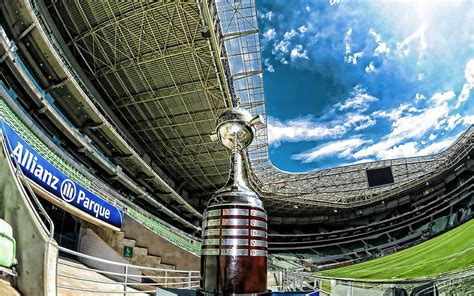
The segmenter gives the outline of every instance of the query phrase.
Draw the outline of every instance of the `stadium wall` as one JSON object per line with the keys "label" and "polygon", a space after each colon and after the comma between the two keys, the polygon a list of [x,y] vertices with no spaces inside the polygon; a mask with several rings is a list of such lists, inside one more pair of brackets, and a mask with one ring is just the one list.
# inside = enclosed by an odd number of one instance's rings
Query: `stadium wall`
{"label": "stadium wall", "polygon": [[41,219],[26,190],[15,175],[13,166],[6,156],[3,146],[3,141],[0,134],[0,217],[13,227],[13,235],[16,241],[16,254],[18,262],[16,268],[18,273],[17,288],[25,295],[56,295],[56,265],[58,254],[58,246],[56,242],[50,238],[48,231]]}
{"label": "stadium wall", "polygon": [[[124,244],[116,240],[123,240],[124,237],[128,241],[132,240],[134,241],[133,245],[148,249],[148,255],[157,256],[161,257],[161,262],[164,264],[173,265],[176,269],[185,270],[199,270],[200,266],[200,257],[180,248],[161,237],[156,235],[151,231],[140,224],[129,216],[125,214],[122,227],[123,235],[108,228],[101,227],[87,223],[82,223],[82,228],[90,229],[99,235],[100,238],[110,246],[112,246],[117,253],[122,254]],[[129,261],[134,264],[147,266],[147,262],[134,262],[133,258]]]}

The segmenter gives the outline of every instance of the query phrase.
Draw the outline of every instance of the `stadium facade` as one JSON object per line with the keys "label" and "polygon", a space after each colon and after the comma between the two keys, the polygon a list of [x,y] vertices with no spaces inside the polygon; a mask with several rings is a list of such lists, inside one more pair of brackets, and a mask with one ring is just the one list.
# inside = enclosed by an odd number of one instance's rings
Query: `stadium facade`
{"label": "stadium facade", "polygon": [[[248,110],[252,116],[266,115],[256,11],[254,1],[149,2],[55,1],[22,0],[1,2],[0,102],[3,142],[1,189],[14,188],[14,194],[4,194],[0,218],[12,225],[17,245],[17,287],[25,295],[50,295],[87,292],[78,282],[86,280],[72,276],[75,270],[106,270],[104,282],[114,280],[133,292],[142,291],[147,275],[157,286],[198,287],[203,212],[210,197],[227,182],[230,152],[212,138],[219,114],[238,107]],[[385,160],[295,174],[278,170],[269,159],[266,123],[255,126],[255,138],[243,155],[244,166],[252,188],[261,198],[268,213],[268,247],[270,265],[278,269],[323,269],[383,256],[422,242],[470,220],[474,209],[474,126],[470,127],[445,151],[436,155]],[[36,255],[27,245],[37,246]]]}

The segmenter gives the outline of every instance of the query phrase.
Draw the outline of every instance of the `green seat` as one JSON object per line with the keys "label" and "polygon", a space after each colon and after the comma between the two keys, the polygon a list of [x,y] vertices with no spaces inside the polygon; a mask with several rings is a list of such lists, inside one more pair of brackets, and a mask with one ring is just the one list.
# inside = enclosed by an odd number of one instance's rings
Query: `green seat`
{"label": "green seat", "polygon": [[13,266],[17,263],[16,256],[16,242],[12,234],[12,227],[6,222],[2,219],[0,219],[0,266],[9,267]]}

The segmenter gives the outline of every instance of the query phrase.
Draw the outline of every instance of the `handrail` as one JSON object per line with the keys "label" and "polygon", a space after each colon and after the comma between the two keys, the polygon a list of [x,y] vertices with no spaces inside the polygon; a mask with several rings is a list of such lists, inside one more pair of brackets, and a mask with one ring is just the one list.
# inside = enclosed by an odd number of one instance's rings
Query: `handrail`
{"label": "handrail", "polygon": [[285,275],[298,276],[304,278],[310,279],[325,280],[335,280],[355,283],[376,284],[413,284],[431,282],[439,282],[441,283],[455,279],[465,278],[474,276],[474,270],[466,269],[468,270],[461,270],[455,273],[450,273],[435,277],[430,277],[415,279],[402,279],[380,280],[369,280],[349,278],[330,277],[318,275],[306,272],[285,270],[281,270]]}
{"label": "handrail", "polygon": [[199,271],[187,270],[166,269],[149,267],[118,262],[100,258],[85,254],[75,251],[59,246],[59,250],[65,253],[90,260],[113,265],[122,266],[124,267],[127,266],[130,268],[134,268],[146,270],[161,271],[173,272],[180,273],[199,273]]}
{"label": "handrail", "polygon": [[[113,291],[108,288],[105,290],[98,290],[97,287],[91,288],[85,288],[66,285],[59,283],[57,287],[59,288],[77,291],[99,293],[103,294],[114,293],[126,295],[131,294],[143,294],[156,293],[156,289],[163,287],[187,288],[188,289],[199,287],[200,272],[192,270],[181,270],[158,268],[150,267],[118,262],[97,257],[85,254],[59,246],[59,251],[80,258],[103,264],[105,266],[117,266],[123,268],[123,272],[119,271],[104,270],[95,268],[88,267],[84,265],[66,261],[60,262],[58,257],[58,264],[97,273],[112,279],[108,281],[98,279],[94,279],[58,272],[57,277],[109,286],[110,285],[122,286],[124,288],[120,291]],[[145,274],[141,271],[156,272],[156,275]],[[132,269],[135,273],[129,273]],[[140,272],[138,275],[136,271]]]}
{"label": "handrail", "polygon": [[[22,182],[26,188],[29,194],[29,200],[33,199],[34,202],[39,209],[44,218],[46,219],[49,225],[49,229],[47,229],[43,221],[39,216],[37,210],[33,211],[37,217],[39,221],[43,226],[45,230],[48,234],[50,240],[54,240],[54,223],[48,214],[32,189],[28,182]],[[26,177],[23,172],[17,159],[9,156],[8,151],[13,151],[13,150],[9,141],[1,131],[1,139],[4,144],[5,152],[7,152],[6,157],[13,160],[16,171],[15,174],[18,179],[20,177],[26,181]],[[3,122],[2,125],[3,128]]]}

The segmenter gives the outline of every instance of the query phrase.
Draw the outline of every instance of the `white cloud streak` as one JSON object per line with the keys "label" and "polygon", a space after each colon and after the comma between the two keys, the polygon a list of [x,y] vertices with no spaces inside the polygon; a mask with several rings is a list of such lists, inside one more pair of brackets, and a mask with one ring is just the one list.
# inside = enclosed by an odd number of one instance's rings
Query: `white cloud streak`
{"label": "white cloud streak", "polygon": [[359,147],[368,142],[357,138],[335,141],[320,145],[312,149],[292,156],[292,159],[296,160],[300,160],[304,163],[314,162],[319,159],[331,156],[349,157],[354,149]]}
{"label": "white cloud streak", "polygon": [[389,111],[377,111],[372,114],[377,117],[385,117],[392,121],[392,131],[379,142],[358,151],[353,156],[357,158],[365,158],[369,156],[374,156],[380,159],[401,157],[418,155],[418,147],[416,142],[405,142],[411,139],[419,139],[431,130],[439,130],[444,123],[448,122],[449,109],[448,102],[456,96],[453,91],[446,91],[448,92],[434,94],[430,100],[431,106],[422,110],[410,108],[410,104],[404,104],[399,107]]}
{"label": "white cloud streak", "polygon": [[268,131],[269,145],[278,146],[283,142],[293,142],[314,140],[318,140],[323,138],[336,137],[345,134],[348,130],[342,125],[338,125],[332,126],[326,125],[316,122],[310,118],[298,118],[286,121],[281,121],[275,118],[269,117],[268,120]]}
{"label": "white cloud streak", "polygon": [[427,25],[423,23],[417,30],[407,37],[401,42],[397,42],[397,50],[399,54],[404,55],[406,56],[410,54],[410,51],[414,44],[418,41],[418,47],[419,57],[422,57],[428,46],[425,35],[427,27]]}
{"label": "white cloud streak", "polygon": [[464,75],[465,75],[466,82],[463,86],[462,90],[459,96],[458,95],[458,100],[455,107],[456,109],[460,107],[460,105],[468,100],[470,96],[471,91],[474,87],[474,59],[470,59],[467,63],[465,67]]}
{"label": "white cloud streak", "polygon": [[350,98],[345,101],[345,102],[341,104],[340,103],[338,107],[340,111],[349,110],[357,110],[360,112],[366,111],[368,107],[371,102],[379,101],[378,100],[378,98],[372,96],[366,93],[366,90],[360,85],[356,85],[358,86],[355,86]]}

